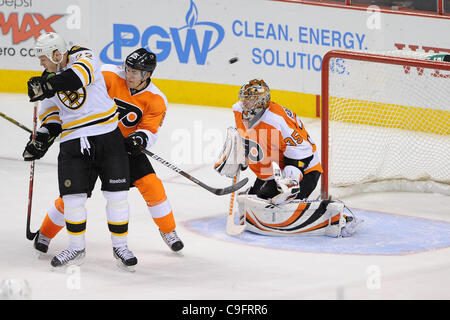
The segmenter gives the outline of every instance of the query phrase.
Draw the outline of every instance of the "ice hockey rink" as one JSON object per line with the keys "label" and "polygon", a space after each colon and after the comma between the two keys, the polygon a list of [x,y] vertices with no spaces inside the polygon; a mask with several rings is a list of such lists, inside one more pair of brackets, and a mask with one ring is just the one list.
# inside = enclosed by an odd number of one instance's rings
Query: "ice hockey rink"
{"label": "ice hockey rink", "polygon": [[[0,231],[0,279],[24,279],[29,283],[32,299],[47,300],[109,299],[196,300],[219,299],[247,300],[378,299],[450,299],[450,197],[438,194],[430,194],[395,192],[358,195],[342,199],[348,207],[363,217],[364,223],[352,238],[338,239],[320,236],[287,238],[256,236],[248,232],[236,237],[228,236],[224,230],[230,195],[216,196],[159,163],[152,161],[156,172],[163,182],[177,222],[177,233],[186,245],[181,254],[171,252],[162,240],[141,196],[135,188],[131,190],[128,197],[130,206],[129,247],[139,260],[135,273],[126,272],[116,267],[106,222],[105,201],[98,185],[87,203],[88,217],[86,237],[86,257],[83,265],[62,271],[52,271],[50,264],[51,257],[67,247],[68,240],[64,229],[51,243],[49,253],[38,259],[31,242],[25,236],[30,163],[24,162],[21,155],[29,136],[27,132],[2,118],[0,122],[0,172],[2,179],[0,197],[2,205]],[[222,145],[226,128],[234,123],[231,109],[170,104],[168,112],[153,151],[205,183],[217,188],[231,185],[231,179],[219,176],[211,167]],[[31,227],[33,231],[37,230],[47,210],[58,195],[56,161],[59,147],[56,142],[42,160],[36,161]],[[4,94],[0,95],[0,111],[32,129],[33,106],[25,94]],[[302,118],[304,124],[316,143],[320,143],[320,123],[318,119]],[[249,187],[255,177],[247,170],[240,177],[250,177]]]}

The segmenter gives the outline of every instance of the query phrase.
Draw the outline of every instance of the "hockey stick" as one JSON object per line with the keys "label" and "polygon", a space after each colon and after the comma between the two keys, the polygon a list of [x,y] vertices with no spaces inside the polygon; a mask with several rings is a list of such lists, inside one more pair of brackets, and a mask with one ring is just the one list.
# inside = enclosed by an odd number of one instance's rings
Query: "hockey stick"
{"label": "hockey stick", "polygon": [[33,133],[33,131],[24,125],[13,119],[1,112],[0,111],[0,116],[14,124],[27,131],[30,133]]}
{"label": "hockey stick", "polygon": [[[227,218],[226,226],[226,230],[227,234],[232,235],[238,235],[242,233],[245,229],[246,227],[245,222],[246,217],[244,215],[244,224],[242,225],[236,225],[235,222],[235,214],[234,205],[236,194],[236,192],[233,192],[230,198],[229,212]],[[238,172],[234,177],[233,179],[233,183],[236,183],[239,179],[239,177],[240,173]]]}
{"label": "hockey stick", "polygon": [[[32,198],[33,194],[34,174],[35,163],[34,159],[31,163],[30,170],[29,188],[28,199],[27,223],[26,224],[26,236],[28,240],[33,240],[38,232],[31,232],[30,226],[31,220]],[[34,140],[36,135],[37,125],[37,114],[38,102],[35,102],[34,105],[33,124],[32,139]]]}
{"label": "hockey stick", "polygon": [[[220,189],[210,187],[173,165],[151,152],[145,149],[142,149],[142,152],[148,155],[154,159],[160,162],[166,166],[179,173],[195,183],[201,186],[207,190],[217,195],[223,195],[231,193],[239,189],[243,186],[248,182],[248,178],[244,179],[238,183],[226,188]],[[1,116],[22,128],[23,129],[33,134],[33,131],[11,118],[7,116],[0,112],[0,116]],[[33,170],[34,175],[34,161],[32,162]],[[30,183],[32,183],[31,180],[30,178]]]}
{"label": "hockey stick", "polygon": [[171,169],[190,180],[205,189],[217,195],[223,195],[228,194],[234,192],[238,190],[242,187],[248,182],[248,177],[242,180],[237,183],[225,188],[213,188],[205,184],[167,161],[150,151],[141,147],[141,152],[147,155]]}

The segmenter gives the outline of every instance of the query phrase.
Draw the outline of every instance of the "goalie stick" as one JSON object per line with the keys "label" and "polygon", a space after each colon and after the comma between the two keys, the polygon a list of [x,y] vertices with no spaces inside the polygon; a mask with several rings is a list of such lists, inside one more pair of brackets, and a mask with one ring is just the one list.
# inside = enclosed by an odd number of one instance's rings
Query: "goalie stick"
{"label": "goalie stick", "polygon": [[207,185],[172,164],[150,151],[141,147],[141,152],[147,155],[171,169],[195,183],[205,189],[217,195],[223,195],[235,192],[245,185],[248,181],[248,178],[245,178],[237,183],[225,188],[214,188]]}
{"label": "goalie stick", "polygon": [[[33,194],[34,174],[35,162],[34,160],[31,162],[30,171],[29,185],[28,202],[27,220],[26,227],[26,236],[28,240],[33,240],[38,232],[32,232],[30,228],[31,220],[32,198]],[[36,135],[37,125],[37,114],[38,102],[35,102],[34,105],[33,124],[32,139],[34,140]]]}
{"label": "goalie stick", "polygon": [[[236,194],[236,192],[233,192],[230,199],[229,212],[227,218],[226,226],[226,230],[227,234],[232,235],[238,235],[242,233],[245,229],[246,228],[245,221],[246,221],[244,216],[244,223],[243,225],[239,225],[235,224],[235,213],[234,206]],[[233,181],[233,183],[236,183],[239,179],[240,172],[239,174],[239,172],[234,176]]]}

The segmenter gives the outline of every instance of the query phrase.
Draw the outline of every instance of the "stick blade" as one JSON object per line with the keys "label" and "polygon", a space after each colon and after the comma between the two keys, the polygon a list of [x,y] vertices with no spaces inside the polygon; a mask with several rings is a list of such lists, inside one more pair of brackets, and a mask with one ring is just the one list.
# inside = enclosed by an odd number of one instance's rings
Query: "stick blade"
{"label": "stick blade", "polygon": [[226,233],[233,236],[241,234],[245,229],[246,227],[246,225],[236,225],[234,222],[234,215],[229,215],[227,219],[226,229]]}
{"label": "stick blade", "polygon": [[31,241],[34,240],[35,236],[36,238],[37,232],[32,232],[27,229],[26,234],[26,238]]}

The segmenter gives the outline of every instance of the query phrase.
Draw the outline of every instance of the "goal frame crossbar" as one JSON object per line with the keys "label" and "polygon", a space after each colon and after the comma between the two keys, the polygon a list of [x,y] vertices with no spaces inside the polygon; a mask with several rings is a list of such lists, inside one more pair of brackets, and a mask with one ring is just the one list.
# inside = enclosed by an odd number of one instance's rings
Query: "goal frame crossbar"
{"label": "goal frame crossbar", "polygon": [[408,58],[368,53],[354,52],[339,50],[331,50],[325,54],[322,61],[321,78],[321,115],[321,162],[324,172],[321,178],[321,199],[328,199],[329,195],[329,178],[328,174],[329,170],[329,125],[328,121],[329,117],[329,87],[330,63],[331,59],[338,58],[388,64],[393,65],[399,65],[407,67],[412,67],[428,69],[436,69],[444,71],[450,71],[450,63],[430,60],[420,60]]}

